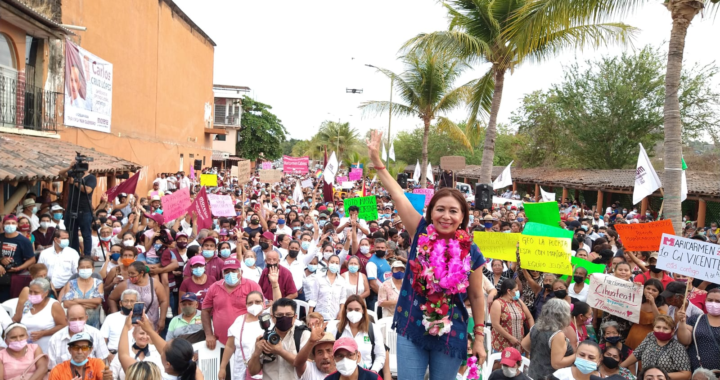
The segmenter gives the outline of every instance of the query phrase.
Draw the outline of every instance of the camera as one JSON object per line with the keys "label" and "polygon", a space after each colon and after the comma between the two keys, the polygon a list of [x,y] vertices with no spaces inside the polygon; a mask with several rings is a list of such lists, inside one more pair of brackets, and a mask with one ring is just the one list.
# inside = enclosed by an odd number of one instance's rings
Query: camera
{"label": "camera", "polygon": [[[266,313],[259,316],[259,322],[260,326],[264,331],[262,338],[263,339],[273,345],[279,344],[282,338],[275,331],[270,329],[271,323],[271,316]],[[276,355],[263,353],[262,358],[263,363],[269,363],[276,360]]]}
{"label": "camera", "polygon": [[93,162],[94,160],[93,158],[80,154],[80,152],[76,152],[75,162],[73,166],[68,173],[68,177],[69,176],[80,178],[89,170],[89,162]]}

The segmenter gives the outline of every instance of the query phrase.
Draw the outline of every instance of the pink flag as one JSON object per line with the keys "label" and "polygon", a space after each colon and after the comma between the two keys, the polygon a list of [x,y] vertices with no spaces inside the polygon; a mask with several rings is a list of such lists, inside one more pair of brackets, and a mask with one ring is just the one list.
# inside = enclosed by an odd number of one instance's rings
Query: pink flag
{"label": "pink flag", "polygon": [[194,211],[197,215],[197,226],[198,230],[203,229],[207,229],[212,227],[212,217],[209,204],[209,201],[204,187],[203,186],[195,198],[188,211],[192,212]]}
{"label": "pink flag", "polygon": [[195,172],[194,167],[191,166],[190,169],[190,174],[189,178],[192,180],[196,179],[195,178]]}
{"label": "pink flag", "polygon": [[118,194],[122,193],[131,194],[135,192],[140,173],[138,170],[133,176],[119,184],[108,190],[107,193],[108,201],[112,203]]}

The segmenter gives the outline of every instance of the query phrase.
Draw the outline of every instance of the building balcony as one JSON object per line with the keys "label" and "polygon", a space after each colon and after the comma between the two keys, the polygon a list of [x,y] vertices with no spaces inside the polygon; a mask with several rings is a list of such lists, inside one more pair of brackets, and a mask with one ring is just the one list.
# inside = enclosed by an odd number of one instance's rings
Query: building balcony
{"label": "building balcony", "polygon": [[0,127],[26,129],[43,132],[57,132],[58,120],[62,105],[62,101],[64,94],[50,91],[27,84],[22,77],[12,76],[0,72]]}
{"label": "building balcony", "polygon": [[230,115],[224,116],[216,115],[214,121],[214,125],[219,126],[235,126],[239,127],[240,125],[241,119],[240,115]]}

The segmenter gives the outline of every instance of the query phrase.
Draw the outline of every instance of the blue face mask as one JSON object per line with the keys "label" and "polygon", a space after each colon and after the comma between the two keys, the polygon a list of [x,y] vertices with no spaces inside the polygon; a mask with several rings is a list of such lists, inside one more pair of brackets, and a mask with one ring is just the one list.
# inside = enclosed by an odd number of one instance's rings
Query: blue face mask
{"label": "blue face mask", "polygon": [[120,255],[119,253],[115,253],[110,256],[110,257],[112,261],[117,261],[119,259]]}
{"label": "blue face mask", "polygon": [[586,360],[579,357],[576,357],[574,364],[578,370],[584,374],[589,374],[596,370],[597,370],[597,363]]}
{"label": "blue face mask", "polygon": [[328,270],[333,273],[336,274],[340,271],[340,265],[338,264],[333,263],[328,265]]}
{"label": "blue face mask", "polygon": [[581,225],[581,228],[586,231],[588,230],[588,226],[586,225]]}
{"label": "blue face mask", "polygon": [[294,227],[292,228],[293,230],[294,231],[300,230],[300,227]]}
{"label": "blue face mask", "polygon": [[61,220],[63,216],[63,214],[61,213],[54,213],[53,216],[54,219],[57,220]]}
{"label": "blue face mask", "polygon": [[513,300],[519,300],[520,296],[520,292],[516,290],[515,293],[514,297],[513,295]]}
{"label": "blue face mask", "polygon": [[203,250],[202,253],[203,257],[208,258],[210,258],[214,256],[215,252],[214,250]]}
{"label": "blue face mask", "polygon": [[199,267],[195,268],[192,268],[192,274],[197,277],[201,277],[205,272],[205,268],[203,267]]}
{"label": "blue face mask", "polygon": [[313,224],[311,223],[306,223],[305,226],[306,228],[311,229],[313,228]]}
{"label": "blue face mask", "polygon": [[301,242],[301,248],[305,251],[307,251],[310,247],[310,242],[306,241],[302,241],[304,242]]}
{"label": "blue face mask", "polygon": [[324,227],[326,225],[327,221],[325,220],[320,220],[318,223],[318,224],[320,227]]}
{"label": "blue face mask", "polygon": [[404,271],[400,271],[398,272],[393,272],[392,276],[394,276],[392,277],[399,280],[404,278]]}
{"label": "blue face mask", "polygon": [[307,268],[308,270],[309,271],[313,273],[317,270],[317,265],[312,264],[308,264]]}
{"label": "blue face mask", "polygon": [[491,229],[493,226],[493,224],[491,223],[484,223],[485,228],[487,229]]}
{"label": "blue face mask", "polygon": [[278,219],[277,224],[282,225],[284,225],[285,224],[285,220],[283,219]]}
{"label": "blue face mask", "polygon": [[253,267],[255,265],[256,261],[256,259],[252,258],[246,258],[244,261],[245,265],[249,267]]}
{"label": "blue face mask", "polygon": [[224,279],[227,284],[231,286],[233,286],[238,283],[239,279],[238,277],[238,273],[232,272],[231,272],[224,275]]}
{"label": "blue face mask", "polygon": [[84,361],[80,362],[75,362],[75,361],[71,359],[70,362],[75,366],[76,366],[80,367],[85,365],[88,361],[87,357]]}
{"label": "blue face mask", "polygon": [[231,251],[230,249],[223,249],[221,250],[220,251],[220,255],[224,258],[230,257]]}
{"label": "blue face mask", "polygon": [[5,224],[4,229],[5,233],[11,234],[16,232],[17,226],[15,225],[8,225],[10,224],[6,225]]}
{"label": "blue face mask", "polygon": [[524,218],[517,218],[518,223],[519,222],[523,222],[524,220]]}
{"label": "blue face mask", "polygon": [[349,272],[352,273],[357,273],[359,270],[359,266],[357,265],[349,265],[348,268]]}
{"label": "blue face mask", "polygon": [[162,244],[154,244],[153,247],[155,250],[156,251],[160,250],[161,247],[162,249]]}

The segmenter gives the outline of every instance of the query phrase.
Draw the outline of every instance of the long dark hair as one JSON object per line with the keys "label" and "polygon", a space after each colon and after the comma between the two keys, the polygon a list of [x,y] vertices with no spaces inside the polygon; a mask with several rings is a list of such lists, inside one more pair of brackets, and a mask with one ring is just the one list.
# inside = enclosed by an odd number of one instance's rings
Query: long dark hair
{"label": "long dark hair", "polygon": [[425,217],[426,223],[429,225],[433,223],[431,215],[437,201],[442,198],[447,197],[453,197],[460,205],[461,212],[463,213],[463,219],[458,229],[466,230],[469,219],[469,208],[463,194],[458,190],[454,188],[442,188],[434,193],[433,197],[428,205]]}
{"label": "long dark hair", "polygon": [[180,338],[175,338],[166,345],[165,354],[166,360],[179,375],[179,380],[194,380],[197,367],[197,363],[193,360],[193,355],[194,353],[192,345],[187,340]]}
{"label": "long dark hair", "polygon": [[[643,288],[649,285],[654,287],[658,289],[659,293],[662,293],[664,289],[662,282],[656,279],[652,278],[648,280],[643,284]],[[656,307],[660,307],[665,305],[664,297],[659,294],[655,299],[655,303]],[[646,298],[643,291],[642,303],[646,303]]]}
{"label": "long dark hair", "polygon": [[503,281],[498,292],[498,297],[504,296],[506,294],[517,286],[517,284],[515,280],[511,278],[507,278],[503,280]]}

